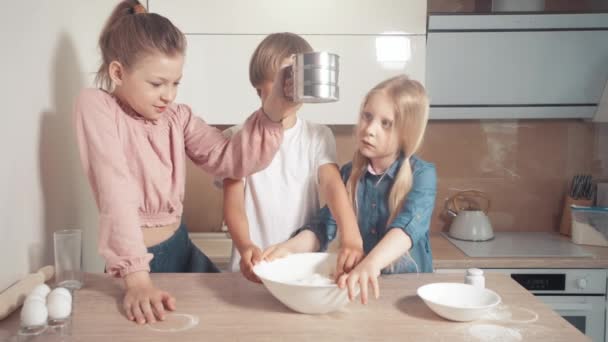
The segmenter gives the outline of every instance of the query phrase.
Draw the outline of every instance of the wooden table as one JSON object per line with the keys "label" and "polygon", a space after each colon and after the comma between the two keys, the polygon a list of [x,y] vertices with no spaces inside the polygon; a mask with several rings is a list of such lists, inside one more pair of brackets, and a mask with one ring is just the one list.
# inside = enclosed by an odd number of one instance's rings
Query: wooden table
{"label": "wooden table", "polygon": [[[512,341],[588,341],[584,335],[505,274],[488,274],[485,285],[502,296],[503,303],[500,318],[510,311],[515,321],[532,321],[527,323],[508,321],[490,317],[486,320],[464,323],[447,321],[434,314],[416,294],[417,287],[434,282],[463,282],[460,275],[441,274],[401,275],[383,276],[380,280],[381,296],[367,305],[352,302],[342,311],[324,315],[306,315],[293,312],[281,304],[262,286],[247,281],[238,273],[216,274],[152,274],[155,284],[177,296],[178,313],[190,314],[199,317],[199,324],[188,330],[179,332],[155,332],[148,326],[141,326],[127,320],[121,312],[122,291],[119,280],[109,278],[102,274],[86,274],[85,287],[75,294],[72,321],[72,336],[74,341],[300,341],[475,341],[491,340]],[[18,312],[7,320],[0,322],[0,338],[15,334],[18,321]]]}

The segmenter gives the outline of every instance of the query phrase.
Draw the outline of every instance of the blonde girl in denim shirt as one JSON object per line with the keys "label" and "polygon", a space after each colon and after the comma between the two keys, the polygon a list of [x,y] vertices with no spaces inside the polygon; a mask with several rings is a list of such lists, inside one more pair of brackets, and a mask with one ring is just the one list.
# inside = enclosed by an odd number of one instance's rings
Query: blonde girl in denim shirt
{"label": "blonde girl in denim shirt", "polygon": [[[356,284],[360,286],[362,303],[367,303],[368,287],[371,285],[375,298],[379,296],[378,278],[380,274],[415,272],[432,272],[432,256],[429,241],[429,228],[436,195],[436,173],[434,165],[415,156],[422,142],[428,119],[429,103],[424,87],[418,82],[403,75],[383,81],[371,90],[364,99],[356,131],[357,149],[352,161],[342,167],[341,173],[356,211],[366,256],[352,271],[339,277],[336,281],[341,288],[348,287],[350,299],[354,298]],[[336,222],[325,206],[313,221],[297,231],[294,238],[268,249],[264,256],[267,261],[292,253],[326,250],[328,244],[336,235]]]}

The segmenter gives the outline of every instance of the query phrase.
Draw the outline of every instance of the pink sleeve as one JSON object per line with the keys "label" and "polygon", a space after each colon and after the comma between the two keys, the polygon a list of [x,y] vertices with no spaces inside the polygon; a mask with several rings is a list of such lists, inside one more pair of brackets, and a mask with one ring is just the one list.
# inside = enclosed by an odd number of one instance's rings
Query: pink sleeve
{"label": "pink sleeve", "polygon": [[219,129],[210,126],[201,119],[193,115],[189,107],[181,104],[178,109],[180,116],[184,122],[184,132],[186,153],[194,163],[206,171],[217,177],[239,179],[263,169],[269,165],[278,150],[283,138],[283,129],[281,124],[273,122],[260,110],[253,113],[244,124],[241,130],[230,138],[225,136]]}
{"label": "pink sleeve", "polygon": [[118,111],[113,108],[110,97],[104,92],[94,89],[85,89],[79,96],[75,105],[75,124],[82,165],[90,183],[99,211],[99,253],[105,258],[107,270],[111,275],[123,277],[132,272],[143,270],[149,271],[149,263],[152,258],[144,244],[138,212],[138,194],[133,180],[129,172],[125,154],[121,144],[116,116]]}

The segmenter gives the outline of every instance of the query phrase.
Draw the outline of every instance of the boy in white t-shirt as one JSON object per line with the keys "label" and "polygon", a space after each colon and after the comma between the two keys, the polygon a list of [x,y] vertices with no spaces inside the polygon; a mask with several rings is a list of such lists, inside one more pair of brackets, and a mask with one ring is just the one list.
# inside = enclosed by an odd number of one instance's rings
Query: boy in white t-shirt
{"label": "boy in white t-shirt", "polygon": [[[266,169],[240,180],[223,180],[224,204],[224,218],[233,240],[233,249],[230,264],[230,271],[241,271],[246,278],[252,281],[260,282],[252,271],[253,266],[262,259],[262,250],[289,239],[292,233],[309,221],[318,212],[320,195],[325,199],[338,224],[341,245],[336,275],[349,272],[363,258],[363,246],[355,215],[337,167],[335,140],[331,130],[325,126],[307,121],[297,116],[298,107],[283,120],[284,136],[281,146],[271,163]],[[250,61],[249,71],[250,81],[263,103],[272,89],[275,73],[295,54],[313,51],[311,47],[302,37],[292,33],[276,33],[268,36],[258,45]],[[231,134],[239,130],[239,126],[228,129],[226,133]]]}

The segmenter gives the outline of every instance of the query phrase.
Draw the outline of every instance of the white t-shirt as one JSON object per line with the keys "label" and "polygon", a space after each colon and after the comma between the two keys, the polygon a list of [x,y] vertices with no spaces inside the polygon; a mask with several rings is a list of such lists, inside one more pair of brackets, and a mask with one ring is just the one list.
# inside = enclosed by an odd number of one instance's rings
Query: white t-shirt
{"label": "white t-shirt", "polygon": [[[319,184],[318,171],[320,166],[331,163],[337,164],[335,139],[330,129],[326,126],[309,122],[298,117],[295,126],[284,131],[284,138],[279,150],[269,166],[265,169],[245,178],[245,209],[248,220],[250,237],[253,243],[263,250],[270,246],[287,240],[293,232],[302,226],[316,214],[319,208]],[[239,271],[240,256],[238,250],[233,245],[230,267],[230,271]],[[231,135],[241,127],[236,126],[227,130],[226,134]]]}

